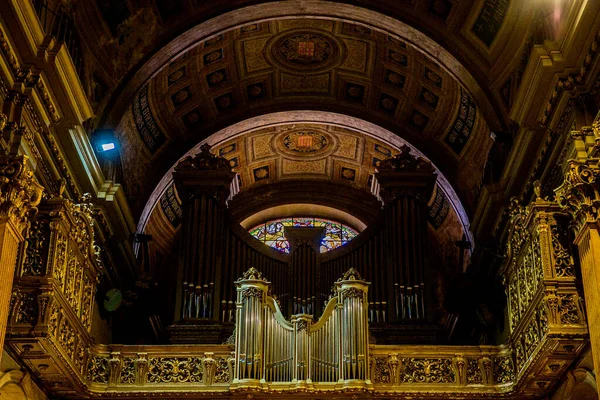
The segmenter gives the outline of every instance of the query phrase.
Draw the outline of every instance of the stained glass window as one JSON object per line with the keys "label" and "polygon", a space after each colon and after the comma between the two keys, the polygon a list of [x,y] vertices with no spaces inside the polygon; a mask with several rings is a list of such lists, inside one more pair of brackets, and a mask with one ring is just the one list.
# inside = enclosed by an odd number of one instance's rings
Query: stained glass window
{"label": "stained glass window", "polygon": [[351,241],[358,235],[357,231],[350,227],[334,221],[324,219],[309,217],[295,217],[273,220],[261,224],[249,230],[249,233],[258,240],[267,245],[281,252],[289,253],[289,243],[285,235],[285,227],[325,227],[325,233],[321,242],[320,251],[321,253],[329,251],[344,245]]}

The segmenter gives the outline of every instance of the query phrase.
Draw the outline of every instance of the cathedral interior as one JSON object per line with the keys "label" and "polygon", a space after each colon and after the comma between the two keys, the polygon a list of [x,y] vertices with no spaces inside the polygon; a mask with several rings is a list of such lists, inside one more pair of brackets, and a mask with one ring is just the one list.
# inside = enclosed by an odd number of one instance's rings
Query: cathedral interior
{"label": "cathedral interior", "polygon": [[600,358],[600,0],[278,0],[2,0],[0,12],[0,399],[290,399],[598,399],[597,380]]}

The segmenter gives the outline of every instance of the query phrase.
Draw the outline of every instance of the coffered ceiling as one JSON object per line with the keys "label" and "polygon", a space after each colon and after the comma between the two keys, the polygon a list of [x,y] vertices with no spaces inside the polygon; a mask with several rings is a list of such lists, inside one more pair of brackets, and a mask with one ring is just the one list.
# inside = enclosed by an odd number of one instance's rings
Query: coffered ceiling
{"label": "coffered ceiling", "polygon": [[[480,180],[488,150],[491,145],[489,130],[472,95],[447,70],[414,46],[398,38],[364,25],[329,19],[304,18],[275,20],[242,26],[204,40],[170,63],[141,88],[116,129],[126,155],[123,162],[125,184],[138,213],[158,181],[173,163],[193,146],[219,129],[251,116],[264,115],[267,120],[271,112],[283,110],[328,110],[370,121],[387,128],[419,149],[438,166],[456,188],[462,200],[469,206],[473,203],[473,189]],[[303,173],[305,178],[314,177],[336,179],[341,176],[342,163],[327,163],[325,157],[319,161],[293,161],[292,150],[288,149],[288,157],[269,173],[269,179],[289,175],[291,170]],[[243,183],[256,182],[253,170],[241,173]],[[354,179],[366,184],[366,175],[358,169]]]}
{"label": "coffered ceiling", "polygon": [[[371,183],[380,161],[397,154],[399,150],[396,146],[351,129],[331,125],[299,123],[281,125],[253,130],[241,135],[215,143],[210,151],[227,159],[238,176],[241,192],[263,193],[259,188],[279,183],[298,183],[302,180],[305,190],[319,190],[319,183],[326,183],[337,189],[329,194],[309,197],[309,202],[318,209],[334,207],[330,210],[340,209],[341,204],[335,204],[340,191],[352,192],[356,196],[368,198],[373,197],[371,193]],[[157,198],[142,231],[153,236],[152,250],[167,255],[172,251],[182,218],[181,201],[172,180],[168,180]],[[430,235],[438,244],[448,247],[450,255],[455,241],[460,239],[465,232],[456,210],[461,209],[459,204],[453,204],[453,193],[446,193],[445,185],[441,179],[428,202]],[[263,203],[264,209],[275,204],[288,204],[280,210],[294,209],[294,204],[303,199],[300,193],[284,201],[274,203],[270,193]],[[372,222],[366,214],[358,214],[353,216],[363,227]],[[330,212],[320,212],[315,216],[335,218],[335,213]],[[283,214],[269,214],[269,218],[290,216]],[[262,209],[256,209],[251,214],[255,218]],[[372,199],[376,208],[381,204]],[[310,182],[316,182],[312,188]],[[264,221],[253,219],[257,223]]]}

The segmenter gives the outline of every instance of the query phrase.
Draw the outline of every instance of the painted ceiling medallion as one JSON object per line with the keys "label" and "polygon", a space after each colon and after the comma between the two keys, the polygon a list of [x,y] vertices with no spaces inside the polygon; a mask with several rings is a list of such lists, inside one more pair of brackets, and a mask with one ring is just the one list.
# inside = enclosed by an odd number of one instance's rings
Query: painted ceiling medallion
{"label": "painted ceiling medallion", "polygon": [[286,69],[298,72],[315,72],[324,70],[340,63],[342,59],[341,45],[331,36],[323,32],[307,31],[288,31],[271,43],[270,50],[273,61]]}
{"label": "painted ceiling medallion", "polygon": [[318,132],[310,131],[300,131],[298,132],[294,132],[287,135],[283,138],[283,145],[290,151],[298,153],[315,153],[327,147],[329,143],[326,137]]}
{"label": "painted ceiling medallion", "polygon": [[332,136],[325,132],[319,130],[307,129],[296,129],[289,131],[285,131],[280,134],[275,136],[272,143],[274,150],[282,154],[286,154],[288,158],[300,160],[315,159],[319,159],[328,155],[337,148],[337,142]]}

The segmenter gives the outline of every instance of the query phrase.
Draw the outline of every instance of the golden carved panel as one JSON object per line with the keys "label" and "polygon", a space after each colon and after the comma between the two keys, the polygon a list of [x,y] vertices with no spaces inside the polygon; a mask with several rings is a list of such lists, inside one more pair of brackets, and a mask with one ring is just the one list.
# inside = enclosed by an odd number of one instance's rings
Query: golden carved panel
{"label": "golden carved panel", "polygon": [[333,154],[338,157],[342,157],[348,159],[360,162],[362,161],[359,158],[362,149],[361,148],[363,145],[364,139],[355,136],[339,134],[337,138],[338,139],[339,147]]}
{"label": "golden carved panel", "polygon": [[370,49],[370,44],[364,41],[346,39],[345,42],[347,48],[348,54],[340,68],[354,72],[357,72],[365,74],[370,63],[371,52]]}
{"label": "golden carved panel", "polygon": [[283,73],[281,73],[281,82],[280,86],[281,90],[281,94],[313,93],[329,93],[330,89],[330,74],[328,73],[316,75],[298,75]]}
{"label": "golden carved panel", "polygon": [[327,175],[327,161],[326,159],[314,161],[297,161],[293,160],[283,159],[282,166],[281,177],[287,177],[291,175],[315,174],[322,175]]}
{"label": "golden carved panel", "polygon": [[277,155],[271,145],[272,135],[266,134],[263,135],[258,135],[246,138],[246,143],[250,143],[249,161],[250,163],[269,157]]}
{"label": "golden carved panel", "polygon": [[255,72],[270,68],[269,64],[266,60],[263,55],[266,43],[268,42],[268,38],[261,38],[257,39],[244,41],[242,45],[244,58],[244,66],[245,76]]}

